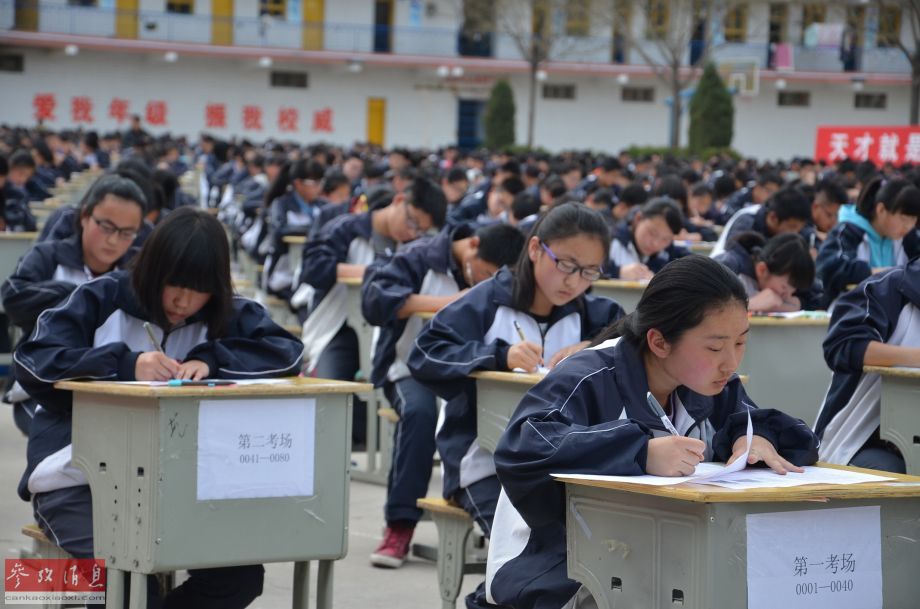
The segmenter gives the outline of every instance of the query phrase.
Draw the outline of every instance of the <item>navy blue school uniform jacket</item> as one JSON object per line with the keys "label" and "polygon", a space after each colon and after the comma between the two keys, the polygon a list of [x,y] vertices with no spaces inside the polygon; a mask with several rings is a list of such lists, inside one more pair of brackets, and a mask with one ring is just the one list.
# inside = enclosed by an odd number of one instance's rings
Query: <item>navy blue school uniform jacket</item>
{"label": "navy blue school uniform jacket", "polygon": [[11,196],[7,197],[7,192],[0,193],[0,212],[5,223],[7,232],[36,232],[37,224],[36,220],[29,207],[29,201],[27,197],[21,196],[14,190],[10,190]]}
{"label": "navy blue school uniform jacket", "polygon": [[396,250],[396,242],[381,237],[373,232],[371,211],[360,214],[341,215],[333,219],[320,230],[319,235],[307,242],[303,250],[301,269],[297,289],[291,299],[292,306],[298,310],[300,318],[304,321],[302,338],[307,349],[305,356],[307,371],[312,371],[326,347],[346,323],[348,308],[348,288],[337,282],[337,264],[343,263],[369,266],[377,256],[391,256]]}
{"label": "navy blue school uniform jacket", "polygon": [[[712,258],[724,265],[738,276],[742,283],[748,296],[751,297],[760,292],[756,277],[752,255],[737,242],[729,243],[728,250]],[[796,291],[794,295],[799,298],[802,310],[816,310],[821,308],[823,300],[823,290],[820,280],[816,279],[807,291]]]}
{"label": "navy blue school uniform jacket", "polygon": [[413,376],[446,402],[442,424],[437,435],[438,450],[444,467],[443,482],[444,497],[450,498],[459,490],[494,474],[493,456],[477,445],[476,386],[469,374],[478,370],[508,371],[507,356],[509,348],[520,340],[513,323],[517,321],[527,339],[542,344],[544,360],[548,362],[558,350],[592,338],[624,313],[618,304],[607,298],[584,295],[561,307],[555,307],[548,318],[538,319],[512,306],[513,274],[504,267],[492,278],[478,284],[462,297],[441,310],[417,337],[409,358],[409,368]]}
{"label": "navy blue school uniform jacket", "polygon": [[320,199],[307,203],[295,192],[291,190],[271,202],[269,210],[268,230],[269,254],[265,262],[265,273],[267,291],[289,299],[297,263],[288,258],[288,247],[282,239],[286,236],[305,236],[309,234],[310,228],[325,204],[324,200]]}
{"label": "navy blue school uniform jacket", "polygon": [[879,427],[880,379],[876,374],[863,374],[865,353],[870,342],[877,341],[889,344],[920,347],[920,259],[914,259],[905,266],[897,267],[866,279],[855,289],[840,296],[834,307],[828,333],[823,344],[825,361],[833,372],[831,384],[817,418],[815,430],[822,439],[821,459],[846,465]]}
{"label": "navy blue school uniform jacket", "polygon": [[76,287],[93,279],[95,275],[84,265],[82,248],[77,236],[73,236],[67,239],[56,241],[45,241],[37,243],[20,259],[13,274],[5,280],[0,288],[3,302],[3,309],[13,323],[23,329],[24,333],[28,336],[40,313],[57,305],[69,295]]}
{"label": "navy blue school uniform jacket", "polygon": [[[855,223],[841,221],[828,233],[827,238],[820,247],[816,261],[816,271],[824,286],[825,294],[825,305],[829,305],[845,290],[847,285],[859,283],[871,275],[869,238],[866,231]],[[894,241],[896,264],[902,265],[920,254],[920,236],[916,230],[912,230],[899,242]]]}
{"label": "navy blue school uniform jacket", "polygon": [[452,230],[447,227],[433,237],[419,239],[408,244],[391,258],[380,258],[366,270],[362,288],[362,313],[369,324],[380,327],[370,380],[378,387],[410,376],[407,362],[413,342],[425,323],[416,315],[405,319],[397,319],[397,313],[412,294],[448,296],[468,287],[466,280],[453,255],[452,244],[456,241],[473,235],[473,227],[463,224]]}
{"label": "navy blue school uniform jacket", "polygon": [[[134,296],[129,272],[116,271],[78,287],[62,305],[42,313],[31,336],[13,353],[16,377],[28,394],[41,405],[32,423],[27,451],[27,467],[19,486],[19,495],[27,501],[33,493],[86,484],[85,479],[70,463],[72,393],[54,388],[57,381],[78,379],[134,381],[137,357],[143,352],[151,350],[150,339],[143,326],[149,320]],[[154,324],[154,332],[166,354],[180,360],[200,360],[208,365],[211,378],[269,377],[299,374],[303,344],[272,321],[263,307],[252,300],[236,297],[233,301],[233,312],[224,337],[208,340],[206,315],[200,312],[166,333]]]}
{"label": "navy blue school uniform jacket", "polygon": [[491,190],[491,182],[488,182],[486,187],[482,187],[464,197],[449,213],[447,219],[446,224],[451,227],[457,226],[464,223],[472,222],[487,212],[487,203],[489,194]]}
{"label": "navy blue school uniform jacket", "polygon": [[[486,583],[488,601],[517,608],[560,609],[581,586],[566,577],[565,487],[551,478],[550,473],[571,473],[605,475],[645,475],[649,438],[669,435],[647,404],[648,385],[641,353],[625,341],[615,339],[569,357],[525,395],[498,444],[494,461],[503,489],[499,499],[490,544]],[[816,462],[818,440],[803,422],[775,410],[757,410],[736,375],[716,396],[703,396],[680,386],[672,397],[674,425],[680,433],[706,442],[706,460],[726,461],[731,455],[733,442],[746,433],[747,411],[751,414],[754,433],[770,441],[784,458],[800,466]]]}
{"label": "navy blue school uniform jacket", "polygon": [[629,264],[638,263],[645,264],[653,273],[657,273],[670,261],[690,254],[689,250],[673,243],[653,256],[642,256],[635,245],[633,238],[632,230],[628,221],[618,223],[613,233],[608,259],[604,271],[607,277],[616,279],[620,277],[620,268]]}

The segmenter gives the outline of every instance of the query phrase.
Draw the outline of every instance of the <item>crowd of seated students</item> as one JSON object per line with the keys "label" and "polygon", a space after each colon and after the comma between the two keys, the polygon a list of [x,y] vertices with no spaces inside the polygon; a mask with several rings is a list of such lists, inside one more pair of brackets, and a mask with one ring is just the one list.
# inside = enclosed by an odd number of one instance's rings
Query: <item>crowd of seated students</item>
{"label": "crowd of seated students", "polygon": [[[615,422],[621,412],[592,412],[586,402],[571,419],[548,412],[545,405],[565,394],[580,373],[613,361],[643,362],[649,378],[619,379],[629,417],[642,419],[632,383],[651,384],[660,367],[685,361],[673,350],[715,313],[734,329],[744,325],[736,310],[765,313],[834,307],[826,354],[835,378],[816,431],[836,440],[827,456],[841,462],[902,469],[870,424],[850,434],[841,415],[859,406],[850,403],[865,363],[893,362],[916,356],[905,314],[915,303],[917,219],[920,214],[920,172],[912,168],[841,162],[831,165],[800,159],[774,163],[718,157],[702,159],[620,155],[464,152],[452,147],[435,150],[224,140],[203,134],[197,142],[146,133],[136,119],[126,132],[104,135],[0,127],[0,177],[3,230],[28,232],[37,228],[29,207],[77,172],[97,168],[105,171],[81,200],[49,217],[38,242],[2,286],[4,308],[27,340],[41,312],[57,307],[86,283],[126,268],[172,210],[191,204],[214,208],[231,235],[232,252],[262,266],[260,289],[287,302],[302,323],[303,373],[351,381],[360,373],[380,388],[399,415],[385,509],[386,533],[370,560],[375,566],[397,568],[405,561],[431,473],[431,455],[436,447],[444,465],[444,497],[466,509],[488,537],[508,537],[496,528],[513,519],[532,529],[559,524],[554,505],[533,506],[526,489],[545,482],[544,468],[529,481],[515,469],[545,457],[524,425],[549,426],[560,443],[568,433],[594,428],[630,444],[629,456],[611,456],[610,473],[673,472],[668,450],[641,423],[628,428]],[[476,370],[549,371],[550,376],[530,393],[495,458],[475,444],[476,389],[468,374]],[[688,300],[684,319],[653,302],[639,303],[650,317],[627,316],[616,302],[591,295],[591,282],[603,278],[645,281],[656,298],[710,277],[698,298]],[[509,556],[467,602],[473,608],[497,600],[523,608],[539,592],[569,598],[574,592],[563,580],[547,582],[547,590],[514,589],[516,576],[507,572],[519,557]],[[707,394],[689,373],[659,399],[671,415],[709,399],[731,414],[747,396],[734,380]],[[346,318],[344,278],[362,278],[362,311],[368,322],[380,329],[371,370],[360,370],[359,337]],[[808,432],[788,446],[775,445],[764,427],[762,455],[783,472],[815,460],[817,440]],[[38,403],[20,383],[7,388],[20,427],[28,434]],[[680,446],[697,461],[736,453],[730,441],[721,437],[716,446]],[[591,355],[578,355],[607,328],[603,336],[624,338]],[[178,178],[195,169],[198,197],[183,192]],[[291,259],[288,236],[306,237],[300,259]],[[712,244],[712,260],[689,252],[700,242]],[[738,362],[725,360],[713,374],[732,376]],[[352,443],[367,441],[358,415]],[[794,426],[779,413],[764,413],[778,426]],[[862,351],[847,341],[850,335],[862,337]],[[439,426],[437,397],[447,403]],[[847,286],[862,282],[862,291],[847,293]],[[558,534],[545,535],[546,543],[559,544]],[[436,313],[429,324],[415,314]],[[871,323],[861,310],[878,310]],[[872,276],[882,267],[895,267],[883,276]],[[660,330],[657,344],[645,335]]]}

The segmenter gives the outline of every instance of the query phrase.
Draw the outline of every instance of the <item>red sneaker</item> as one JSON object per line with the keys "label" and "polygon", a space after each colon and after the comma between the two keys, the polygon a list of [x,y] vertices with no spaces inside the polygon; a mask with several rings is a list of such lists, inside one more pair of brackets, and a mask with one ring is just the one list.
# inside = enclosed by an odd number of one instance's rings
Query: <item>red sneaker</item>
{"label": "red sneaker", "polygon": [[385,531],[384,538],[378,547],[370,556],[370,561],[373,566],[384,568],[400,568],[405,561],[410,549],[410,543],[414,533],[414,527],[388,526]]}

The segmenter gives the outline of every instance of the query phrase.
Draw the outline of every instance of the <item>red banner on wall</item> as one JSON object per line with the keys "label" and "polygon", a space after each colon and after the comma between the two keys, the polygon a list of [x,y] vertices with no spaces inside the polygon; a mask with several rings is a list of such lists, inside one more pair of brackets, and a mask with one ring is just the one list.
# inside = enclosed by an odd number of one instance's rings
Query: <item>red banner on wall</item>
{"label": "red banner on wall", "polygon": [[898,165],[909,163],[920,164],[920,127],[914,126],[820,126],[817,130],[815,153],[816,160],[822,160],[832,163],[848,158],[857,162],[870,160],[879,165],[889,162]]}

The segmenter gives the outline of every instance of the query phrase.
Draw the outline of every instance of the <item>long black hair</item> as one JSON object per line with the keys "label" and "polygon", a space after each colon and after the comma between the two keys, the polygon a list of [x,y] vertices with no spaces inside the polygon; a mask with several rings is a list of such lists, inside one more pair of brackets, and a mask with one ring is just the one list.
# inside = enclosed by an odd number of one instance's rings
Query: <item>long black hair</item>
{"label": "long black hair", "polygon": [[527,312],[533,304],[536,288],[533,265],[528,252],[528,243],[532,237],[536,237],[543,243],[549,244],[554,241],[581,235],[593,237],[601,244],[606,256],[610,246],[610,235],[606,222],[600,213],[580,203],[565,203],[553,207],[536,222],[527,240],[515,266],[512,299],[512,303],[515,309]]}
{"label": "long black hair", "polygon": [[132,286],[141,306],[154,322],[163,327],[170,326],[163,309],[162,294],[166,286],[185,288],[212,295],[202,311],[208,327],[208,338],[212,340],[221,337],[226,331],[233,311],[229,247],[226,235],[219,221],[201,209],[185,206],[170,213],[151,233],[134,262],[132,273]]}
{"label": "long black hair", "polygon": [[815,273],[815,262],[811,255],[808,243],[801,235],[794,233],[785,233],[777,235],[767,240],[762,234],[752,231],[747,231],[739,234],[732,239],[750,254],[754,263],[764,262],[772,275],[788,275],[790,284],[798,291],[808,290],[814,281]]}
{"label": "long black hair", "polygon": [[647,335],[650,329],[657,329],[667,342],[673,344],[686,332],[700,324],[708,313],[735,303],[747,310],[748,300],[744,288],[737,276],[720,263],[706,256],[690,255],[671,262],[654,275],[645,289],[635,310],[608,327],[593,342],[598,345],[608,339],[621,337],[641,352],[648,350]]}
{"label": "long black hair", "polygon": [[271,183],[264,196],[263,203],[265,208],[268,208],[275,199],[283,195],[295,180],[314,180],[318,182],[322,180],[325,174],[325,168],[319,162],[307,159],[300,159],[296,161],[287,163],[282,166],[275,180]]}
{"label": "long black hair", "polygon": [[887,210],[892,213],[897,213],[920,218],[920,189],[905,179],[886,179],[882,176],[878,176],[866,184],[860,193],[857,203],[857,210],[859,214],[870,220],[874,219],[876,211],[876,204],[882,202]]}

